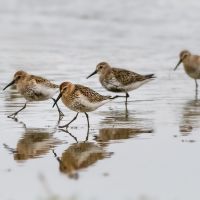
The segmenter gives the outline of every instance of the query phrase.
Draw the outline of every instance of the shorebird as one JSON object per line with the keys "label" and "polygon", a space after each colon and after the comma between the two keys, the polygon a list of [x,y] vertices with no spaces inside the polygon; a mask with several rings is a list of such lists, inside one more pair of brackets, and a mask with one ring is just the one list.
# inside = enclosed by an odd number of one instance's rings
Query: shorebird
{"label": "shorebird", "polygon": [[194,79],[195,81],[196,91],[197,93],[198,86],[197,79],[200,79],[200,56],[198,55],[192,55],[188,50],[184,50],[180,52],[179,56],[180,60],[179,61],[174,69],[174,71],[176,70],[181,63],[183,63],[184,69],[188,76]]}
{"label": "shorebird", "polygon": [[155,78],[154,74],[142,75],[139,74],[134,72],[119,68],[114,68],[110,66],[107,62],[101,62],[96,66],[96,70],[91,74],[86,78],[88,78],[96,74],[99,74],[99,80],[102,86],[109,91],[114,92],[121,92],[126,94],[126,100],[125,102],[127,106],[127,99],[129,96],[128,92],[134,90],[138,88],[144,84]]}
{"label": "shorebird", "polygon": [[[10,118],[15,118],[17,114],[26,108],[27,103],[34,101],[42,101],[46,100],[51,99],[55,102],[55,100],[53,97],[59,90],[59,85],[57,85],[42,77],[37,76],[26,73],[28,72],[22,71],[17,71],[14,75],[14,77],[12,81],[2,90],[4,90],[10,86],[14,84],[16,84],[17,89],[22,96],[26,99],[26,102],[23,107],[19,110],[8,116]],[[63,115],[64,116],[57,104],[56,105],[59,113],[59,117],[60,119]]]}
{"label": "shorebird", "polygon": [[90,127],[89,121],[89,117],[87,113],[95,110],[106,103],[116,98],[122,96],[118,96],[118,95],[113,97],[109,96],[103,96],[91,89],[82,85],[76,84],[74,84],[70,82],[63,82],[60,86],[60,93],[55,101],[54,106],[53,104],[53,108],[60,98],[62,99],[63,104],[71,110],[77,112],[76,116],[68,123],[66,125],[60,126],[58,127],[61,128],[65,128],[67,129],[70,124],[75,120],[80,112],[86,113],[85,114],[87,119],[88,131],[89,133],[89,125]]}

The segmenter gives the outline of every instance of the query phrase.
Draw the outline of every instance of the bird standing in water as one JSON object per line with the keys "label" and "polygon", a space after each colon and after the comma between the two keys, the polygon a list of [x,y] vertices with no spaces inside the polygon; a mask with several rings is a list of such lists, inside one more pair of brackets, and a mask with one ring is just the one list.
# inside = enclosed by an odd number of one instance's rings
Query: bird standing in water
{"label": "bird standing in water", "polygon": [[71,110],[77,112],[76,116],[68,123],[66,125],[60,126],[58,127],[61,128],[65,128],[67,129],[70,124],[75,120],[80,112],[82,112],[86,115],[88,128],[88,133],[90,125],[89,122],[89,117],[87,113],[95,110],[111,100],[122,96],[113,96],[115,97],[101,95],[93,90],[89,88],[82,85],[76,84],[74,84],[70,82],[63,82],[60,86],[60,93],[55,101],[54,106],[53,104],[53,108],[60,98],[62,99],[63,104]]}
{"label": "bird standing in water", "polygon": [[[17,71],[14,75],[14,77],[12,81],[2,90],[4,90],[10,86],[14,84],[16,84],[17,89],[22,96],[26,99],[26,102],[23,107],[19,110],[8,116],[10,118],[15,118],[17,114],[26,108],[27,103],[34,101],[44,101],[50,99],[52,99],[55,103],[55,99],[53,97],[59,90],[59,86],[42,77],[37,76],[26,73],[28,72],[22,71]],[[61,118],[64,116],[57,104],[56,104],[59,114],[59,118]]]}
{"label": "bird standing in water", "polygon": [[134,72],[119,68],[115,68],[111,67],[108,63],[104,62],[100,62],[96,67],[96,70],[91,74],[86,78],[88,78],[96,74],[99,74],[99,80],[102,86],[109,91],[118,93],[118,92],[127,94],[125,95],[126,99],[125,103],[127,107],[127,99],[129,96],[128,92],[129,92],[138,88],[144,84],[155,78],[154,74],[145,75],[141,75]]}
{"label": "bird standing in water", "polygon": [[196,95],[198,91],[198,86],[197,79],[200,79],[200,56],[198,55],[192,55],[188,50],[184,50],[180,52],[179,59],[180,57],[179,61],[174,69],[174,71],[176,70],[181,63],[183,63],[184,69],[188,76],[195,80],[196,91]]}

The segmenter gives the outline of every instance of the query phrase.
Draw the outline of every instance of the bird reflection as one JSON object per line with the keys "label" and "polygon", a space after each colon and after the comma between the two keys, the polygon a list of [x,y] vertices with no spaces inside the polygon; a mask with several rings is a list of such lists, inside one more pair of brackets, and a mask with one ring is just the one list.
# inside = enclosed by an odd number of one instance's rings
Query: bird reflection
{"label": "bird reflection", "polygon": [[99,113],[106,117],[100,122],[102,126],[104,126],[106,125],[107,127],[112,125],[113,126],[121,127],[124,126],[133,128],[138,127],[152,127],[152,119],[149,119],[145,117],[149,115],[149,113],[153,113],[150,111],[137,111],[133,110],[128,113],[130,114],[127,118],[124,114],[124,111],[117,110],[111,111],[110,110],[108,111],[101,112]]}
{"label": "bird reflection", "polygon": [[199,124],[200,114],[200,100],[189,100],[191,101],[187,101],[184,107],[183,106],[182,116],[180,124],[180,131],[182,134],[183,135],[187,135],[192,132],[193,128],[200,128],[200,122]]}
{"label": "bird reflection", "polygon": [[87,168],[95,163],[99,160],[101,160],[109,157],[113,154],[110,152],[106,152],[106,150],[102,147],[92,142],[83,141],[85,142],[75,143],[69,146],[62,154],[61,158],[59,158],[55,152],[56,151],[53,151],[54,155],[58,161],[59,163],[59,168],[60,172],[66,174],[69,178],[78,179],[79,176],[78,173],[79,170]]}
{"label": "bird reflection", "polygon": [[53,137],[53,133],[56,132],[56,129],[44,128],[28,128],[23,124],[25,132],[24,133],[17,143],[17,147],[16,148],[12,148],[10,147],[6,144],[4,144],[4,147],[14,155],[14,160],[19,161],[24,161],[29,159],[36,158],[40,157],[48,153],[50,149],[54,148],[57,145],[62,143],[63,142]]}
{"label": "bird reflection", "polygon": [[100,143],[102,144],[100,145],[106,146],[110,140],[116,140],[127,139],[138,136],[139,134],[144,133],[152,133],[153,131],[153,129],[137,128],[103,128],[99,130],[99,134],[95,136],[95,140]]}

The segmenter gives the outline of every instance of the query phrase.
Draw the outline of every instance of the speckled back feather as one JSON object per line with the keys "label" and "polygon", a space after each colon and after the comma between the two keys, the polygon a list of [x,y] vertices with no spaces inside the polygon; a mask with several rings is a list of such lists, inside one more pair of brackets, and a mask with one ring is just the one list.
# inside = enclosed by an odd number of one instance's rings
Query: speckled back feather
{"label": "speckled back feather", "polygon": [[153,74],[149,75],[141,75],[134,72],[123,69],[117,68],[112,68],[112,72],[115,77],[121,84],[126,85],[132,84],[134,82],[143,81],[147,79],[153,78]]}
{"label": "speckled back feather", "polygon": [[30,75],[29,78],[30,81],[33,80],[38,84],[41,84],[47,87],[52,88],[59,88],[59,85],[57,85],[46,79],[42,77],[33,75]]}
{"label": "speckled back feather", "polygon": [[75,83],[75,88],[74,93],[77,94],[75,93],[79,94],[79,92],[85,96],[89,99],[89,101],[93,102],[97,102],[109,99],[110,98],[112,97],[110,96],[105,96],[101,95],[93,90],[89,88],[82,85],[76,84]]}

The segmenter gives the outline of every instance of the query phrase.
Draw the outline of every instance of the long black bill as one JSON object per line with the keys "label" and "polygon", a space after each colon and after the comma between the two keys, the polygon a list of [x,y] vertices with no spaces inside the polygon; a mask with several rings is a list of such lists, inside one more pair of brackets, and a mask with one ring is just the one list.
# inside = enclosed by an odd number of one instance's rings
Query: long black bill
{"label": "long black bill", "polygon": [[62,95],[62,93],[60,93],[54,103],[53,106],[54,107],[57,103],[58,102]]}
{"label": "long black bill", "polygon": [[12,85],[15,84],[15,80],[13,80],[13,81],[9,83],[6,87],[3,88],[3,90],[7,90],[5,89]]}
{"label": "long black bill", "polygon": [[97,72],[97,70],[94,71],[94,72],[87,77],[87,79],[96,74]]}
{"label": "long black bill", "polygon": [[182,59],[180,59],[176,66],[175,65],[174,72],[182,62]]}

